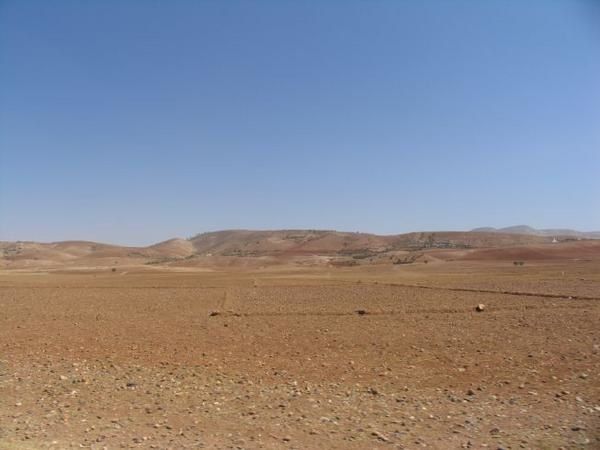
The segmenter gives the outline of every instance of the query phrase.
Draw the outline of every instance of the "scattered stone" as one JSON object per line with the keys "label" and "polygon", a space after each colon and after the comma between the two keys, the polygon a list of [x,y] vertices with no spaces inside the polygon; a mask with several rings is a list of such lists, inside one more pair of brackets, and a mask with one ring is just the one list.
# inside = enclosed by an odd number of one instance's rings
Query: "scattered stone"
{"label": "scattered stone", "polygon": [[375,437],[379,440],[385,442],[389,442],[389,439],[384,435],[378,431],[374,430],[376,431],[372,431],[371,435]]}
{"label": "scattered stone", "polygon": [[485,309],[485,305],[483,304],[478,304],[475,309],[478,312],[483,312]]}
{"label": "scattered stone", "polygon": [[[566,335],[574,339],[563,347],[564,339],[545,340],[542,352],[536,343],[514,336],[501,342],[503,352],[493,351],[504,337],[502,321],[490,328],[481,322],[486,334],[430,333],[445,323],[437,320],[426,322],[426,316],[406,315],[407,323],[400,323],[401,314],[377,324],[382,333],[398,333],[392,338],[379,339],[368,329],[352,335],[352,314],[381,316],[379,304],[328,317],[307,318],[316,331],[304,328],[302,323],[287,327],[282,316],[252,318],[261,302],[262,287],[242,319],[225,305],[222,310],[190,309],[188,318],[159,324],[167,330],[136,340],[136,333],[92,327],[79,348],[79,329],[73,344],[58,332],[63,316],[53,310],[51,317],[59,317],[54,329],[61,337],[57,343],[70,353],[56,354],[54,344],[36,355],[26,336],[6,334],[9,356],[21,347],[15,367],[0,362],[0,386],[8,386],[10,395],[0,408],[0,438],[52,442],[53,447],[110,448],[201,448],[201,436],[220,448],[294,447],[327,446],[367,447],[487,448],[531,448],[547,439],[577,449],[591,438],[590,448],[598,446],[592,423],[600,415],[600,404],[594,394],[597,369],[588,345],[574,351],[577,333]],[[252,332],[254,324],[276,325],[276,339],[268,342],[264,327]],[[235,426],[211,428],[215,416],[232,422]],[[228,322],[242,334],[223,334],[222,323]],[[544,371],[542,359],[549,354],[557,359]],[[554,323],[552,314],[543,315],[540,328]],[[427,371],[435,364],[440,364],[430,382]],[[163,291],[154,293],[158,306],[163,304]],[[0,300],[13,307],[8,290]],[[102,308],[104,296],[90,291]],[[133,355],[128,361],[118,356],[120,351]],[[528,389],[538,389],[537,397],[528,397]],[[101,351],[89,351],[88,343],[98,345]],[[162,310],[157,309],[151,319],[161,319]],[[198,320],[198,314],[221,319]],[[452,351],[452,358],[444,359],[443,350]],[[467,312],[472,315],[474,303],[467,303]],[[522,311],[506,311],[520,319]],[[482,318],[503,320],[504,314]],[[520,364],[528,353],[536,358]],[[62,431],[61,442],[50,440]],[[66,317],[81,315],[68,309]],[[106,308],[106,315],[122,313]],[[233,339],[220,347],[219,339]],[[263,288],[267,296],[278,292]],[[575,327],[580,324],[567,322],[561,325]],[[581,328],[593,330],[592,322]]]}

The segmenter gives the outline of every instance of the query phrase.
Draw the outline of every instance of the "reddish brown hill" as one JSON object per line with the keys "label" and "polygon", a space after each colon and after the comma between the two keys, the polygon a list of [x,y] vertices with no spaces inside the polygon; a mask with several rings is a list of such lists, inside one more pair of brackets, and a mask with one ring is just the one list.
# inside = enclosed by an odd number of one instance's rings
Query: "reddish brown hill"
{"label": "reddish brown hill", "polygon": [[83,241],[68,241],[52,243],[20,242],[0,242],[0,267],[19,268],[77,266],[86,267],[124,265],[185,264],[193,265],[201,261],[205,265],[210,264],[210,258],[232,258],[241,264],[244,257],[268,257],[287,262],[295,258],[324,257],[316,261],[328,262],[328,257],[345,257],[366,262],[376,255],[387,257],[385,253],[398,251],[439,252],[442,260],[453,254],[460,259],[534,259],[576,257],[596,254],[600,241],[590,241],[572,242],[569,247],[564,244],[548,246],[552,238],[539,236],[492,232],[423,232],[384,236],[371,234],[322,230],[276,230],[272,231],[226,230],[201,234],[189,239],[173,239],[146,247],[127,247]]}
{"label": "reddish brown hill", "polygon": [[551,238],[527,235],[475,232],[423,232],[384,236],[371,234],[320,230],[287,230],[265,231],[229,230],[200,234],[190,240],[198,253],[211,255],[250,256],[289,254],[349,254],[362,251],[379,252],[407,249],[497,247],[520,245],[540,244],[550,242]]}
{"label": "reddish brown hill", "polygon": [[192,242],[188,240],[178,238],[174,238],[145,248],[143,252],[151,256],[157,257],[180,258],[185,258],[195,254],[196,251]]}
{"label": "reddish brown hill", "polygon": [[500,248],[475,249],[468,252],[459,259],[470,260],[511,260],[516,261],[539,260],[589,259],[600,259],[600,240],[581,240],[583,241],[567,242],[554,244],[550,244],[519,246]]}
{"label": "reddish brown hill", "polygon": [[379,250],[385,250],[389,245],[390,238],[363,233],[355,233],[319,230],[287,230],[265,231],[230,230],[202,234],[190,239],[198,253],[215,255],[244,256],[253,256],[287,254],[335,254],[346,251],[357,251],[366,249]]}

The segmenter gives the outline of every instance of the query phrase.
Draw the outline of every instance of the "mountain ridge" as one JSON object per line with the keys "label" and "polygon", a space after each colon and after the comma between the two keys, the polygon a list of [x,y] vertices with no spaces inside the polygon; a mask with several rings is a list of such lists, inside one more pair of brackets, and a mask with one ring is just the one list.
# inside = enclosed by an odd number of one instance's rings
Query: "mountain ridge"
{"label": "mountain ridge", "polygon": [[572,229],[537,229],[527,225],[517,225],[502,228],[486,227],[481,227],[470,230],[473,232],[504,233],[529,235],[551,237],[569,237],[585,239],[600,239],[600,231],[580,231]]}
{"label": "mountain ridge", "polygon": [[253,261],[266,260],[276,263],[288,261],[323,262],[349,264],[382,261],[392,261],[413,262],[427,254],[434,258],[463,258],[468,251],[472,257],[479,255],[497,255],[498,253],[477,253],[476,250],[524,247],[547,247],[554,242],[571,241],[594,242],[590,248],[599,249],[600,240],[588,241],[579,234],[558,234],[517,226],[504,231],[487,228],[480,228],[473,231],[428,231],[389,235],[380,235],[369,233],[308,229],[268,230],[224,230],[201,233],[186,239],[174,238],[143,247],[123,246],[79,240],[44,243],[25,241],[10,242],[0,241],[0,268],[6,268],[93,267],[156,265],[186,265],[203,264],[208,267],[212,264],[249,264]]}

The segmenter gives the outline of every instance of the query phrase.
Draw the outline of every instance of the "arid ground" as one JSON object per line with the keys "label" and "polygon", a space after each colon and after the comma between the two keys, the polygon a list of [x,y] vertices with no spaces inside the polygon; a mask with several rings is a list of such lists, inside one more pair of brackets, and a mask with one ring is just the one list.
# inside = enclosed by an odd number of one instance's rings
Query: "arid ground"
{"label": "arid ground", "polygon": [[[600,261],[593,259],[529,262],[517,267],[512,261],[449,261],[429,264],[371,265],[352,267],[304,267],[280,265],[262,269],[136,268],[0,272],[0,448],[43,448],[334,448],[338,449],[403,448],[530,448],[535,449],[600,448]],[[475,310],[478,304],[486,305],[482,313]]]}

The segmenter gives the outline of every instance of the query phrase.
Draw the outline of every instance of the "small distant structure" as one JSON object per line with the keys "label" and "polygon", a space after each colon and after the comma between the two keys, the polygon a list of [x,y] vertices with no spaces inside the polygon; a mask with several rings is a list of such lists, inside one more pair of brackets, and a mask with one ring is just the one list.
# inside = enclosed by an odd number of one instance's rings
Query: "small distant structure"
{"label": "small distant structure", "polygon": [[552,242],[554,244],[558,243],[559,241],[555,238],[557,237],[553,237]]}

